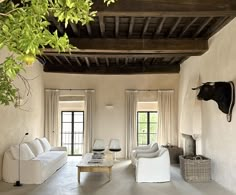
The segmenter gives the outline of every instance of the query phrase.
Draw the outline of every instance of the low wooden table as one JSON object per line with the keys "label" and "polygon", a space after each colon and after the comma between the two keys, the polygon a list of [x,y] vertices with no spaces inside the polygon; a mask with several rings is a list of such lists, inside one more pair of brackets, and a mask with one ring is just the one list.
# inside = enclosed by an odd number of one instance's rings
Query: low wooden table
{"label": "low wooden table", "polygon": [[97,163],[89,163],[89,162],[92,158],[93,153],[87,153],[83,158],[78,164],[77,166],[78,168],[78,181],[80,184],[80,173],[83,172],[103,172],[108,174],[109,176],[109,181],[111,180],[112,172],[113,161],[112,154],[105,154],[104,158],[101,162]]}

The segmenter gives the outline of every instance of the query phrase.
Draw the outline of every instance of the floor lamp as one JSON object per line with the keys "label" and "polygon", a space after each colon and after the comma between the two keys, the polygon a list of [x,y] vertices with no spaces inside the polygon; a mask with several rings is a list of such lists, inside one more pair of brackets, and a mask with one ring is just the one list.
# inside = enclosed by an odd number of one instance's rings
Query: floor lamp
{"label": "floor lamp", "polygon": [[17,182],[13,185],[18,187],[24,185],[20,183],[20,164],[21,160],[20,156],[21,158],[20,152],[20,150],[21,152],[20,147],[26,135],[30,134],[28,132],[26,133],[25,134],[22,139],[19,145],[19,153],[18,168],[18,181],[15,181]]}

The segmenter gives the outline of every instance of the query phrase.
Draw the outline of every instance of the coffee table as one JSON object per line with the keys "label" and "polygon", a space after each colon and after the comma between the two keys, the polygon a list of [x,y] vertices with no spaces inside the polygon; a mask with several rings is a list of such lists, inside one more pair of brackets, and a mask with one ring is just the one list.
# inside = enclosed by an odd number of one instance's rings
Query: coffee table
{"label": "coffee table", "polygon": [[105,154],[104,159],[100,161],[98,159],[98,162],[91,163],[91,161],[93,153],[87,153],[87,155],[86,153],[80,162],[79,162],[77,166],[78,168],[78,181],[80,184],[80,173],[83,172],[103,172],[108,174],[109,176],[109,181],[111,180],[112,172],[113,161],[112,154],[108,153],[109,154]]}

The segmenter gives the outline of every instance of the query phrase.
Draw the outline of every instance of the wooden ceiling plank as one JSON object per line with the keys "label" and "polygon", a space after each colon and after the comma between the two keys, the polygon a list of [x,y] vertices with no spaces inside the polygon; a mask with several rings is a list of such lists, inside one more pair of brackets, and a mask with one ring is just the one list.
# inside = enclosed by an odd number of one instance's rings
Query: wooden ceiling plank
{"label": "wooden ceiling plank", "polygon": [[119,58],[115,58],[116,62],[116,65],[119,65]]}
{"label": "wooden ceiling plank", "polygon": [[125,57],[125,65],[129,64],[128,63],[128,57]]}
{"label": "wooden ceiling plank", "polygon": [[70,66],[73,66],[69,60],[68,57],[70,56],[63,56],[65,60],[69,65],[70,63]]}
{"label": "wooden ceiling plank", "polygon": [[175,31],[181,20],[181,17],[179,17],[176,21],[174,25],[171,29],[168,35],[168,38],[172,36],[173,32]]}
{"label": "wooden ceiling plank", "polygon": [[90,62],[88,57],[86,57],[84,58],[86,63],[87,67],[90,67]]}
{"label": "wooden ceiling plank", "polygon": [[55,63],[50,59],[51,55],[50,57],[46,55],[43,55],[44,58],[46,58],[46,60],[50,62],[51,64]]}
{"label": "wooden ceiling plank", "polygon": [[115,37],[118,38],[119,34],[119,17],[117,16],[115,16]]}
{"label": "wooden ceiling plank", "polygon": [[69,22],[71,23],[69,23],[73,32],[76,36],[80,36],[80,34],[79,30],[77,26],[77,24],[73,23]]}
{"label": "wooden ceiling plank", "polygon": [[82,65],[78,57],[75,57],[76,62],[80,65],[78,66],[82,66]]}
{"label": "wooden ceiling plank", "polygon": [[170,59],[169,64],[171,65],[176,61],[176,57],[174,57]]}
{"label": "wooden ceiling plank", "polygon": [[128,37],[130,37],[132,35],[134,24],[135,19],[136,18],[132,17],[131,16],[129,26]]}
{"label": "wooden ceiling plank", "polygon": [[59,60],[57,56],[52,56],[55,57],[53,58],[57,60],[56,61],[60,64],[64,64],[60,61],[62,60]]}
{"label": "wooden ceiling plank", "polygon": [[100,29],[101,37],[104,37],[105,32],[105,28],[104,17],[102,16],[97,17],[99,18],[99,23]]}
{"label": "wooden ceiling plank", "polygon": [[209,17],[201,26],[195,33],[193,36],[195,39],[202,31],[210,22],[213,18],[214,17]]}
{"label": "wooden ceiling plank", "polygon": [[50,17],[50,21],[52,22],[59,32],[60,34],[64,34],[65,32],[64,26],[60,23],[58,21],[55,17]]}
{"label": "wooden ceiling plank", "polygon": [[145,21],[145,23],[143,27],[142,36],[143,38],[148,28],[151,18],[152,17],[147,17]]}
{"label": "wooden ceiling plank", "polygon": [[190,21],[190,22],[183,30],[179,36],[181,39],[184,35],[188,30],[198,19],[198,17],[195,17],[194,19]]}
{"label": "wooden ceiling plank", "polygon": [[92,32],[90,23],[87,23],[86,26],[87,31],[89,36],[91,37],[92,36]]}
{"label": "wooden ceiling plank", "polygon": [[153,36],[154,37],[158,36],[160,33],[163,27],[164,23],[166,19],[164,16],[161,20],[160,24],[158,25],[157,26],[157,27]]}
{"label": "wooden ceiling plank", "polygon": [[110,66],[109,62],[109,58],[105,58],[107,68],[108,67]]}
{"label": "wooden ceiling plank", "polygon": [[95,59],[95,62],[98,67],[100,65],[98,59],[98,57],[93,58]]}

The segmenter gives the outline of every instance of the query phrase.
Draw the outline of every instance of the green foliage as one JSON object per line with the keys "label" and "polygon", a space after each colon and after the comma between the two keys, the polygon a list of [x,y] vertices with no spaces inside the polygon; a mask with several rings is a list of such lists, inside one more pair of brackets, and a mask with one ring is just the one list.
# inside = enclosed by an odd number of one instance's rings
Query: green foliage
{"label": "green foliage", "polygon": [[[73,47],[69,42],[68,36],[65,34],[59,37],[57,31],[51,33],[48,29],[50,24],[47,19],[53,16],[56,17],[59,22],[64,22],[66,28],[69,23],[76,23],[80,22],[83,25],[93,20],[93,18],[96,14],[96,11],[92,11],[91,8],[93,4],[93,0],[21,0],[21,4],[17,4],[10,0],[6,0],[2,2],[0,0],[0,49],[4,46],[17,55],[17,60],[12,56],[8,57],[0,66],[0,104],[8,105],[10,102],[14,102],[17,97],[17,90],[12,83],[14,79],[24,68],[23,64],[31,64],[35,60],[36,56],[41,54],[43,49],[47,46],[55,49],[60,52],[70,51]],[[115,2],[115,0],[102,0],[108,5]]]}

